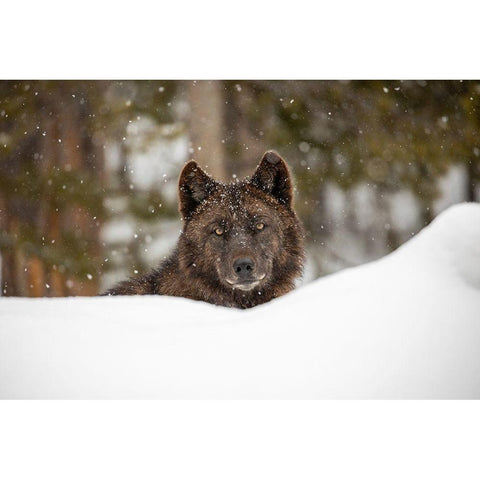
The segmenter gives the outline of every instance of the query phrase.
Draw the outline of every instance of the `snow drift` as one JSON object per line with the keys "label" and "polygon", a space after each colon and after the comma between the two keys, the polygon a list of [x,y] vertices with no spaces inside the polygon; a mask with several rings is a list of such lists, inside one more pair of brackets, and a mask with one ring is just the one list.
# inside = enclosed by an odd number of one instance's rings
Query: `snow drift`
{"label": "snow drift", "polygon": [[462,204],[450,208],[404,246],[381,260],[323,278],[277,300],[247,311],[234,310],[179,298],[161,297],[135,297],[40,299],[0,298],[0,398],[227,398],[310,399],[333,398],[480,398],[480,204]]}

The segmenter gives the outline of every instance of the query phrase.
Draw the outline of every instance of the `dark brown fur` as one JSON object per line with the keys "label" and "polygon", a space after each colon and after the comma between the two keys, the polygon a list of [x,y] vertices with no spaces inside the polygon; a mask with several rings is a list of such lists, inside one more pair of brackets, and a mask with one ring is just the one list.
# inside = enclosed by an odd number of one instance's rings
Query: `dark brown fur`
{"label": "dark brown fur", "polygon": [[230,307],[247,308],[267,302],[288,292],[294,288],[295,279],[302,273],[304,256],[302,227],[292,208],[292,183],[286,164],[275,152],[267,152],[251,179],[231,184],[223,184],[206,175],[193,160],[184,167],[180,176],[179,185],[180,209],[184,224],[176,249],[158,268],[143,276],[124,281],[108,291],[106,295],[127,295],[154,294],[179,296]]}

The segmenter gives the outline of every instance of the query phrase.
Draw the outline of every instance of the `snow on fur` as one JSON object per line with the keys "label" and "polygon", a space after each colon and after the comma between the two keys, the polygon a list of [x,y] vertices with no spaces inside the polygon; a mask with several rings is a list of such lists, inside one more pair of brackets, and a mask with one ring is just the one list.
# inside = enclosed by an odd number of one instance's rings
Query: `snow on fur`
{"label": "snow on fur", "polygon": [[0,398],[267,398],[271,399],[350,398],[480,398],[480,204],[462,204],[450,208],[419,234],[395,252],[378,261],[320,279],[270,303],[245,311],[230,309],[173,297],[121,297],[46,299],[0,298]]}

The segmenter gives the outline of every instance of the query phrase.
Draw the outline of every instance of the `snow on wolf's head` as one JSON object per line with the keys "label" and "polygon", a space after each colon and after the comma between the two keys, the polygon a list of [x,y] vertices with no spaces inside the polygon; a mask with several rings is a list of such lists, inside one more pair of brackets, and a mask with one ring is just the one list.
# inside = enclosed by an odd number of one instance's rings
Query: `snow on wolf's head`
{"label": "snow on wolf's head", "polygon": [[302,272],[304,256],[302,227],[292,207],[293,193],[291,176],[283,159],[276,152],[268,151],[263,157],[252,177],[232,184],[223,184],[210,177],[193,161],[189,162],[182,171],[179,182],[180,210],[184,223],[178,251],[181,270],[193,280],[198,280],[217,290],[220,296],[232,296],[232,304],[240,303],[250,306],[281,295],[293,289],[295,280]]}

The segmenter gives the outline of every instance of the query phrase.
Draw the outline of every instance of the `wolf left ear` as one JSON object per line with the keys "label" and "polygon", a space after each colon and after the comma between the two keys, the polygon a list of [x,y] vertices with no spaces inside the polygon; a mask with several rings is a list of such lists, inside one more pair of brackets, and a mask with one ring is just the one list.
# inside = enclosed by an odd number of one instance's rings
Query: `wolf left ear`
{"label": "wolf left ear", "polygon": [[287,166],[284,160],[274,151],[267,151],[264,155],[260,163],[250,181],[252,185],[266,193],[271,195],[281,202],[291,207],[293,196],[293,189],[291,177]]}
{"label": "wolf left ear", "polygon": [[201,169],[195,161],[190,161],[182,170],[179,180],[179,189],[180,209],[183,219],[188,220],[191,216],[199,204],[205,200],[214,190],[217,183]]}

